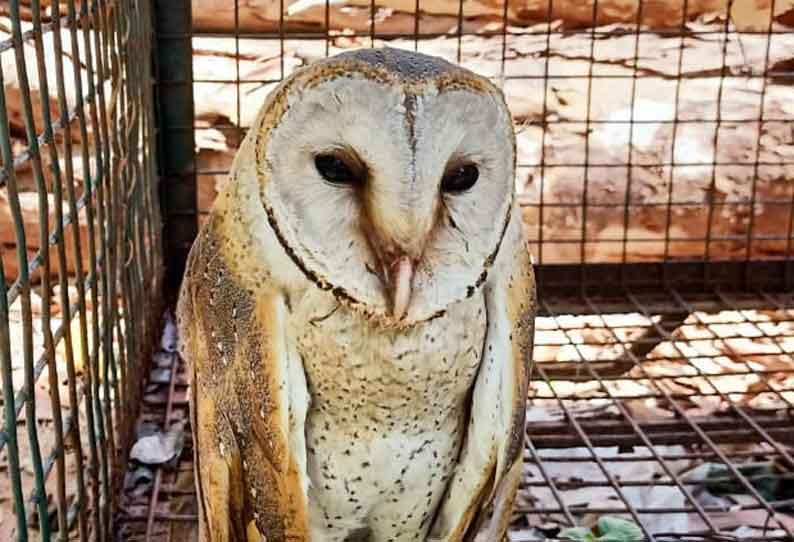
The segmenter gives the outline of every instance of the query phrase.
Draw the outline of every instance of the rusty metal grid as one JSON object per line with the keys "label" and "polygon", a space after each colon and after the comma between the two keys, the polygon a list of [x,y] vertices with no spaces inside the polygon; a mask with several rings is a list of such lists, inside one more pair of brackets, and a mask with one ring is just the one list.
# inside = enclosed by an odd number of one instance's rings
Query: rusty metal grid
{"label": "rusty metal grid", "polygon": [[113,531],[119,472],[138,405],[156,319],[162,261],[154,147],[155,126],[150,77],[151,26],[148,2],[120,0],[66,0],[60,3],[11,0],[0,7],[0,131],[2,234],[0,269],[0,366],[3,418],[0,441],[0,540],[108,540]]}
{"label": "rusty metal grid", "polygon": [[[598,517],[615,516],[635,521],[648,541],[791,541],[794,521],[794,294],[762,294],[769,309],[747,309],[747,296],[724,294],[707,302],[708,313],[697,310],[704,298],[669,290],[662,295],[630,296],[623,303],[635,307],[631,313],[616,314],[598,298],[588,298],[589,314],[574,315],[564,312],[568,301],[543,300],[544,317],[537,319],[534,380],[529,394],[524,477],[514,511],[509,540],[530,542],[557,539],[563,528],[592,524]],[[186,426],[185,444],[179,459],[153,471],[154,482],[139,484],[133,481],[122,498],[121,533],[126,541],[174,542],[195,539],[197,524],[191,436]],[[158,379],[148,386],[140,421],[167,428],[188,422],[187,380],[182,362],[173,354],[160,366],[172,368],[169,380]],[[141,465],[130,462],[128,477]],[[672,302],[679,312],[666,312]]]}
{"label": "rusty metal grid", "polygon": [[[539,320],[536,338],[536,382],[528,402],[527,494],[516,510],[531,526],[585,524],[598,515],[617,515],[635,520],[647,540],[791,540],[794,527],[794,504],[791,481],[794,440],[792,406],[794,399],[794,298],[789,294],[761,294],[767,309],[748,309],[748,295],[719,294],[709,302],[710,313],[697,310],[701,299],[669,290],[648,296],[626,296],[633,312],[624,314],[605,312],[598,299],[586,298],[589,314],[577,316],[564,315],[550,298],[542,303],[548,316]],[[703,477],[703,464],[718,468],[719,476]],[[776,489],[766,493],[766,481],[776,485]],[[752,471],[762,464],[770,470]]]}

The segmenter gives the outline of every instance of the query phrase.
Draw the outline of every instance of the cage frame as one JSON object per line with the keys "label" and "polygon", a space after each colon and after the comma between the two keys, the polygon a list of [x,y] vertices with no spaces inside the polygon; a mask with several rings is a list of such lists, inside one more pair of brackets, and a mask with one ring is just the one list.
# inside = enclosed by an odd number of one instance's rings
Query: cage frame
{"label": "cage frame", "polygon": [[[791,247],[794,210],[790,211],[786,234],[782,239],[788,244],[784,258],[751,258],[750,247],[754,239],[752,217],[744,237],[748,244],[745,257],[732,260],[709,259],[709,245],[719,239],[712,229],[715,208],[738,203],[729,199],[707,205],[709,217],[705,235],[686,238],[706,245],[705,258],[684,260],[669,257],[672,186],[668,194],[664,260],[648,262],[626,260],[631,185],[632,151],[626,164],[592,164],[586,147],[583,167],[586,173],[591,166],[627,166],[629,179],[623,204],[615,202],[612,207],[625,209],[623,238],[613,241],[623,245],[623,260],[617,263],[588,262],[583,250],[589,238],[585,228],[588,205],[586,176],[584,193],[579,201],[555,202],[548,207],[568,207],[582,210],[580,238],[572,241],[581,244],[581,260],[571,263],[546,263],[535,253],[540,317],[556,323],[560,315],[595,315],[602,320],[614,314],[641,313],[649,322],[641,334],[629,341],[616,336],[616,328],[605,325],[615,343],[622,346],[622,355],[610,360],[587,360],[587,355],[579,351],[580,363],[537,363],[535,377],[548,381],[556,378],[577,382],[591,380],[604,388],[604,379],[618,379],[643,368],[643,360],[661,344],[676,344],[678,331],[701,320],[700,314],[728,310],[742,314],[771,307],[789,311],[793,300],[787,296],[794,286]],[[721,454],[719,445],[754,439],[772,445],[785,462],[791,462],[792,436],[786,429],[792,417],[755,418],[734,405],[734,417],[689,418],[680,407],[675,409],[677,421],[643,424],[631,416],[621,400],[607,391],[606,395],[620,413],[617,420],[594,424],[579,422],[560,397],[555,398],[565,414],[562,421],[527,426],[528,443],[524,459],[537,464],[543,478],[533,484],[550,488],[559,506],[544,511],[536,506],[518,512],[553,513],[573,521],[573,509],[564,503],[559,485],[544,469],[543,451],[583,445],[608,481],[601,485],[612,486],[625,507],[610,511],[639,518],[641,512],[621,494],[622,483],[610,476],[604,460],[594,452],[595,446],[644,447],[687,498],[686,511],[694,512],[712,528],[710,512],[699,506],[684,482],[669,470],[666,460],[652,447],[680,442],[705,444],[706,452],[689,454],[702,458],[710,454],[725,463],[731,472],[755,497],[759,496],[730,454]],[[285,40],[324,41],[326,57],[333,37],[329,24],[330,2],[325,1],[325,28],[319,31],[285,30],[284,0],[280,2],[281,19],[276,31],[240,31],[239,0],[234,1],[234,30],[177,32],[167,34],[168,39],[177,40],[197,37],[234,38],[236,55],[234,77],[193,80],[195,84],[234,84],[237,89],[237,115],[230,125],[213,125],[218,131],[243,133],[246,128],[240,126],[240,84],[274,84],[284,78]],[[457,40],[457,62],[461,62],[461,41],[469,35],[502,39],[502,63],[499,81],[542,79],[544,117],[550,76],[548,59],[543,73],[526,77],[505,75],[505,52],[508,42],[507,1],[500,31],[463,32],[464,4],[459,4],[457,30],[447,33],[419,33],[419,15],[421,0],[417,0],[414,33],[378,33],[374,21],[375,0],[370,1],[370,31],[346,33],[339,36],[374,44],[377,40],[406,39],[418,51],[420,41],[440,37]],[[279,41],[281,48],[280,78],[241,78],[240,44],[242,39]],[[593,74],[593,45],[597,37],[622,33],[634,38],[634,70],[633,79],[630,111],[635,109],[639,43],[644,34],[683,35],[688,1],[683,0],[684,19],[680,28],[642,30],[639,24],[626,23],[622,29],[603,31],[597,27],[563,30],[558,32],[590,36],[590,66],[587,81],[611,76]],[[153,535],[157,522],[194,523],[193,514],[163,512],[158,503],[174,497],[173,473],[165,473],[171,482],[152,493],[147,511],[129,516],[131,523],[145,522],[147,538]],[[787,70],[771,73],[769,63],[770,35],[792,31],[775,29],[771,18],[766,33],[767,48],[762,69],[748,77],[793,77]],[[723,27],[712,32],[724,35],[718,102],[723,92],[723,80],[731,74],[725,60],[732,18],[725,17]],[[184,382],[175,371],[167,401],[168,407],[185,408]],[[753,210],[762,201],[754,188],[759,168],[767,165],[760,158],[760,147],[749,164],[755,171],[751,196],[738,201]],[[725,532],[668,533],[673,540],[732,540]],[[183,191],[189,200],[173,204],[179,221],[188,220],[184,213],[200,215],[191,190]],[[682,76],[679,72],[676,90],[676,114],[672,121],[675,141],[675,126],[699,120],[678,118],[678,93]],[[538,164],[517,163],[519,167],[551,168],[571,165],[547,163],[542,150]],[[783,536],[745,538],[749,540],[792,540],[792,526],[783,526]],[[535,31],[545,35],[547,47],[554,33],[549,19]],[[222,175],[224,171],[195,168],[190,182],[203,175]],[[772,119],[764,118],[764,83],[758,118],[743,120],[761,124]],[[603,121],[591,119],[589,113],[583,122],[586,131]],[[635,126],[644,123],[632,115],[628,122],[632,139]],[[180,126],[202,129],[187,115]],[[718,106],[714,143],[717,147],[721,118]],[[677,163],[672,155],[669,162],[639,165],[666,167]],[[712,188],[716,179],[716,150],[711,173]],[[655,536],[644,530],[647,540],[663,540],[666,536]],[[683,36],[678,60],[680,73],[684,44]],[[539,206],[542,220],[544,204],[542,187]],[[758,504],[775,514],[762,497]],[[670,508],[651,511],[660,514],[677,510]],[[592,2],[594,17],[599,1]],[[542,233],[535,246],[543,245]],[[794,357],[780,349],[793,363]],[[670,393],[663,396],[675,403]],[[642,0],[637,15],[641,19]],[[569,339],[570,347],[580,348]],[[170,409],[164,423],[169,423]]]}
{"label": "cage frame", "polygon": [[[31,43],[39,60],[44,52],[43,36],[53,34],[61,63],[61,29],[85,56],[88,91],[77,82],[79,107],[66,107],[63,65],[54,81],[38,61],[39,84],[57,86],[58,106],[42,105],[43,126],[37,126],[30,96],[23,106],[25,149],[12,149],[5,85],[0,84],[0,185],[6,185],[18,239],[26,237],[18,209],[17,166],[31,165],[41,203],[46,200],[45,176],[56,178],[55,231],[39,228],[41,247],[31,260],[18,242],[19,278],[8,288],[1,265],[0,354],[6,430],[0,433],[0,451],[14,449],[23,439],[15,428],[24,407],[26,419],[37,418],[34,385],[56,363],[55,347],[62,341],[73,359],[71,326],[49,329],[50,308],[43,308],[44,344],[38,358],[26,347],[23,387],[13,384],[9,305],[21,299],[26,341],[32,342],[31,273],[45,271],[40,289],[50,295],[57,281],[64,313],[80,325],[79,336],[93,339],[88,372],[82,380],[67,359],[69,402],[88,405],[91,447],[79,460],[77,501],[67,504],[64,464],[66,440],[82,436],[80,422],[54,413],[55,448],[33,460],[37,488],[27,496],[21,491],[19,452],[8,456],[19,540],[25,540],[31,511],[51,517],[44,495],[55,495],[57,520],[42,522],[42,537],[66,539],[70,533],[53,525],[78,525],[81,540],[106,539],[118,528],[153,541],[165,525],[194,525],[197,514],[167,509],[178,498],[189,499],[193,493],[177,486],[179,472],[192,469],[189,434],[176,471],[154,467],[152,488],[141,502],[126,503],[122,489],[137,408],[141,405],[140,421],[153,421],[166,430],[188,415],[184,362],[169,349],[168,381],[146,393],[140,380],[150,369],[158,311],[175,300],[189,249],[199,230],[198,184],[200,176],[224,173],[197,167],[194,85],[223,83],[236,85],[236,121],[212,128],[242,135],[242,84],[272,85],[286,77],[285,55],[289,41],[324,42],[326,57],[334,40],[347,39],[368,44],[402,38],[417,51],[422,41],[441,38],[455,42],[454,61],[462,62],[464,41],[473,36],[501,41],[501,63],[494,77],[502,82],[542,82],[541,149],[537,162],[518,162],[519,169],[538,169],[541,186],[538,199],[519,195],[520,204],[538,209],[541,225],[535,239],[539,324],[562,343],[540,337],[535,348],[567,349],[573,359],[537,362],[530,411],[552,403],[559,417],[527,425],[526,465],[534,469],[521,487],[536,499],[516,506],[537,538],[554,539],[563,527],[582,523],[585,513],[568,499],[571,491],[613,491],[613,504],[585,509],[589,514],[617,514],[633,518],[648,540],[794,541],[793,500],[768,500],[757,487],[759,476],[744,470],[757,456],[789,470],[759,478],[789,481],[794,464],[794,351],[788,341],[794,339],[794,187],[786,197],[764,199],[757,188],[761,168],[794,165],[794,160],[762,160],[760,140],[763,124],[794,121],[765,115],[766,91],[772,80],[794,80],[794,64],[774,68],[770,62],[773,38],[794,34],[792,25],[780,30],[770,15],[768,28],[738,33],[730,14],[736,0],[726,0],[726,12],[715,28],[693,33],[718,39],[722,65],[711,76],[719,78],[715,118],[678,118],[689,1],[683,0],[681,28],[642,29],[643,0],[639,0],[636,19],[610,27],[555,28],[551,17],[531,28],[509,29],[507,0],[496,30],[466,31],[466,6],[459,0],[454,31],[420,32],[420,0],[415,0],[414,32],[379,32],[375,0],[369,0],[369,28],[363,32],[340,33],[331,27],[331,0],[324,0],[325,18],[320,30],[293,29],[285,16],[285,0],[278,0],[280,16],[274,31],[242,31],[239,0],[234,2],[234,30],[194,30],[190,0],[64,0],[66,14],[53,9],[44,23],[41,0],[31,0],[31,29],[20,25],[24,2],[10,0],[11,38],[0,42],[0,53],[13,52],[23,91],[33,68],[20,50]],[[704,245],[704,258],[684,260],[670,256],[674,166],[709,167],[706,232],[684,240]],[[641,41],[649,34],[680,38],[673,120],[635,118],[639,82],[650,75],[640,67]],[[719,526],[717,505],[703,505],[695,493],[703,488],[672,467],[682,461],[718,462],[749,499],[735,507],[737,511],[767,515],[753,535],[741,536]],[[584,160],[565,163],[546,157],[547,133],[555,126],[582,125],[586,132],[609,123],[629,125],[629,152],[624,162],[598,162],[591,158],[589,135],[585,137]],[[582,35],[590,46],[586,73],[552,74],[548,54],[540,73],[508,74],[506,52],[515,36],[540,37],[549,53],[553,40]],[[645,240],[628,235],[631,208],[659,206],[667,211],[663,261],[629,261],[627,245]],[[101,239],[88,242],[91,262],[74,283],[79,299],[70,298],[66,273],[50,276],[53,257],[63,269],[65,237],[76,230],[84,209]],[[205,37],[234,39],[235,76],[208,80],[194,77],[193,39]],[[623,235],[607,241],[622,247],[620,262],[591,261],[585,250],[591,240],[586,219],[602,207],[622,212]],[[548,120],[550,80],[587,79],[585,118]],[[681,126],[713,122],[714,158],[708,164],[675,160],[675,133]],[[591,115],[594,80],[630,82],[629,120],[603,120]],[[279,42],[279,78],[250,78],[240,72],[241,41],[247,39]],[[758,115],[734,118],[721,112],[727,79],[761,80]],[[649,123],[672,124],[671,156],[653,162],[634,157],[634,130]],[[757,124],[759,142],[748,160],[719,161],[720,130],[734,123]],[[630,75],[594,72],[596,41],[617,36],[631,39]],[[576,201],[544,201],[543,174],[558,168],[584,168],[584,186]],[[736,74],[728,63],[729,35],[766,35],[762,65]],[[666,200],[638,204],[632,200],[632,180],[637,168],[670,168]],[[594,202],[588,197],[590,168],[626,168],[626,188],[620,201]],[[750,197],[716,199],[717,167],[747,167],[753,171]],[[565,240],[544,239],[543,216],[556,208],[582,212],[576,236]],[[685,503],[677,506],[638,506],[629,495],[633,487],[673,487]],[[651,532],[642,517],[686,513],[706,527],[689,532]],[[773,235],[755,235],[755,208],[767,204],[788,206],[787,222]],[[766,412],[722,382],[751,376],[779,408]],[[719,208],[750,207],[747,228],[732,236],[714,230]],[[567,263],[544,262],[543,243],[570,243],[579,249],[579,261]],[[55,136],[76,124],[84,132],[61,170]],[[92,153],[98,164],[81,197],[76,192],[74,164]],[[658,480],[625,479],[616,465],[654,463]],[[643,419],[634,409],[638,400],[664,406],[673,416],[662,420]],[[711,258],[713,243],[744,243],[744,258]],[[759,258],[751,252],[756,241],[785,243],[782,257]],[[703,416],[690,414],[692,398],[722,401],[723,409]],[[602,479],[562,479],[554,467],[559,463],[600,475]],[[714,314],[730,314],[743,332],[724,333]],[[652,364],[679,364],[682,373],[655,375]],[[646,388],[644,393],[628,394],[614,385],[625,380]],[[735,352],[745,336],[768,350]],[[584,396],[555,389],[553,382],[563,382],[573,390],[591,386]],[[614,349],[612,357],[593,357],[594,346]],[[729,447],[754,441],[762,451],[737,450]],[[124,244],[122,232],[133,231],[138,244]],[[55,492],[44,491],[51,472],[56,472]],[[773,369],[757,368],[772,357],[782,362]],[[584,456],[553,455],[571,449],[583,449]],[[37,441],[36,424],[28,424],[28,440]],[[716,364],[730,367],[725,374],[703,368]],[[637,314],[631,326],[612,319]],[[592,19],[599,18],[599,0],[592,0]],[[100,317],[88,322],[88,304]],[[102,88],[109,78],[120,91]],[[125,341],[120,351],[113,348],[115,338]],[[586,336],[594,330],[603,336],[594,341]],[[60,402],[56,384],[50,401]],[[93,42],[86,27],[100,32]],[[675,201],[683,207],[704,201]],[[602,418],[590,416],[595,403]],[[134,220],[141,207],[146,220]],[[547,15],[555,0],[545,1]]]}

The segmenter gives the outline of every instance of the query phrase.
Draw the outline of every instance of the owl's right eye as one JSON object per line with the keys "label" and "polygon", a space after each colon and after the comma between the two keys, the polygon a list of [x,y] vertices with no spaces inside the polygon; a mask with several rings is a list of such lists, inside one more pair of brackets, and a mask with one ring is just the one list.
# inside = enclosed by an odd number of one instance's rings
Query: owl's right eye
{"label": "owl's right eye", "polygon": [[320,154],[315,157],[315,164],[316,168],[322,177],[327,181],[334,184],[355,184],[359,181],[359,177],[345,161],[335,154]]}

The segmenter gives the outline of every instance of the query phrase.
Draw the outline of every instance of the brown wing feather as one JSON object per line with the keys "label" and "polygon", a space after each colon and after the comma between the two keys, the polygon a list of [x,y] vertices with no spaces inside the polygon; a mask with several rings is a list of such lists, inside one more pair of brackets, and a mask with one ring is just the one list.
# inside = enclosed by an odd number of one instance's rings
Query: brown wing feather
{"label": "brown wing feather", "polygon": [[280,300],[275,294],[256,294],[239,286],[225,262],[219,248],[217,229],[210,220],[192,248],[177,311],[183,355],[190,365],[192,394],[191,409],[200,510],[200,541],[205,542],[235,542],[305,540],[307,529],[306,500],[293,450],[289,450],[288,403],[289,396],[283,344],[279,344],[281,322],[277,306]]}

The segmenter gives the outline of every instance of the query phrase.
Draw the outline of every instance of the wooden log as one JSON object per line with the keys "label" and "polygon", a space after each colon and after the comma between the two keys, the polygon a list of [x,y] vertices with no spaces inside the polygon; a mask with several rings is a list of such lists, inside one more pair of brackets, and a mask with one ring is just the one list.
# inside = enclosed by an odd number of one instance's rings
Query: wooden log
{"label": "wooden log", "polygon": [[[664,0],[599,0],[595,16],[595,26],[617,23],[633,25],[639,21],[643,26],[655,29],[678,28],[683,21],[720,14],[725,15],[729,4],[728,0],[695,0],[672,2]],[[560,0],[550,3],[544,0],[509,1],[507,12],[507,24],[526,27],[556,19],[566,28],[580,28],[594,26],[594,1]],[[374,27],[377,33],[413,34],[415,28],[415,0],[380,0],[375,3]],[[281,25],[280,0],[241,0],[237,5],[240,32],[278,32]],[[235,3],[224,0],[197,0],[192,3],[194,31],[231,32],[235,25]],[[319,30],[326,27],[326,0],[286,0],[284,6],[283,27],[284,31]],[[369,0],[330,0],[329,29],[368,33],[372,25]],[[450,31],[449,22],[456,33],[460,5],[459,0],[421,0],[419,5],[420,17],[420,33],[426,34],[440,31]],[[772,0],[734,0],[730,15],[737,29],[741,31],[764,31],[769,25]],[[500,0],[473,0],[463,5],[463,16],[471,25],[483,27],[483,22],[503,21],[505,4]],[[785,21],[794,9],[792,0],[774,1],[776,21]]]}
{"label": "wooden log", "polygon": [[[547,45],[545,36],[529,34],[510,36],[505,45],[506,60],[502,62],[502,37],[465,36],[460,43],[461,64],[485,76],[498,78],[502,74],[525,77],[506,81],[504,91],[515,120],[520,123],[537,120],[542,116],[545,90],[547,105],[558,118],[581,121],[606,115],[615,109],[614,100],[628,101],[636,56],[637,71],[643,79],[635,92],[641,94],[658,84],[666,90],[665,102],[672,105],[677,78],[700,78],[711,75],[716,82],[724,66],[729,76],[751,72],[759,76],[766,66],[782,65],[791,60],[794,49],[794,34],[778,34],[771,42],[767,53],[767,36],[759,34],[732,35],[723,59],[722,27],[718,24],[703,25],[691,23],[691,32],[714,32],[681,38],[650,34],[642,36],[635,56],[635,36],[626,34],[599,40],[590,63],[590,37],[586,34],[559,36]],[[279,42],[264,40],[244,40],[240,42],[240,58],[235,58],[235,40],[231,38],[194,38],[194,77],[201,82],[194,86],[195,113],[197,121],[207,126],[226,124],[250,125],[263,101],[276,82],[297,68],[325,56],[325,43],[299,39],[285,43],[282,72]],[[419,51],[457,62],[458,38],[440,37],[419,42]],[[369,39],[338,38],[328,46],[330,55],[349,48],[369,46]],[[591,83],[596,103],[587,111],[587,100],[578,98],[587,90],[591,62],[595,77]],[[392,40],[388,45],[413,49],[412,40]],[[680,74],[678,70],[678,57],[684,44]],[[547,63],[550,80],[547,85],[543,79]],[[604,75],[625,77],[621,79],[604,79]],[[239,64],[240,83],[234,83]],[[723,103],[730,107],[730,97],[726,96]],[[680,85],[686,89],[692,83],[685,81]],[[717,91],[713,84],[708,91]]]}
{"label": "wooden log", "polygon": [[[80,137],[80,126],[75,118],[65,127],[57,125],[62,114],[59,106],[57,80],[57,67],[53,32],[45,32],[42,37],[44,55],[43,59],[38,58],[32,40],[25,40],[22,47],[32,106],[32,116],[37,134],[41,134],[44,127],[43,107],[46,102],[50,109],[51,120],[55,124],[54,137],[57,142],[68,136],[76,142]],[[88,101],[88,87],[89,75],[85,69],[85,52],[81,49],[77,55],[72,55],[70,35],[67,29],[61,31],[62,53],[61,58],[64,76],[64,93],[68,115],[75,114],[78,93]],[[22,137],[25,133],[23,93],[20,84],[17,62],[14,50],[8,49],[0,53],[4,82],[4,90],[11,133]],[[0,16],[0,42],[11,40],[10,23],[7,17]],[[39,62],[44,62],[47,84],[48,96],[44,97],[38,71]],[[82,88],[78,89],[75,83],[73,58],[79,61]],[[103,81],[103,89],[107,97],[112,95],[110,81]],[[33,27],[28,23],[22,23],[23,33],[29,30]],[[87,120],[87,130],[91,131],[91,123]],[[86,102],[85,119],[89,118]],[[108,102],[107,107],[113,107]],[[92,34],[90,40],[94,39]]]}
{"label": "wooden log", "polygon": [[[9,203],[8,196],[5,192],[0,192],[0,241],[5,275],[8,282],[17,278],[19,271],[19,264],[16,248],[18,241],[16,237],[13,217]],[[36,253],[41,246],[40,241],[39,198],[37,193],[26,192],[19,195],[27,257],[28,262],[35,257]],[[67,270],[68,274],[74,274],[76,270],[76,253],[73,241],[73,224],[64,229]],[[88,230],[85,220],[85,212],[79,214],[78,228],[80,233],[82,264],[84,271],[89,269],[88,241],[89,237]],[[50,269],[52,276],[57,276],[59,268],[57,247],[51,245],[49,249]],[[48,216],[50,233],[54,231],[55,219],[54,198],[48,194],[49,209]],[[40,268],[30,277],[33,282],[40,280]],[[68,205],[64,203],[64,213],[67,213]]]}
{"label": "wooden log", "polygon": [[227,173],[230,169],[236,151],[229,149],[224,150],[200,149],[196,156],[197,162],[197,208],[200,213],[208,213],[217,195],[227,180]]}
{"label": "wooden log", "polygon": [[[392,2],[377,2],[374,19],[371,15],[370,5],[336,4],[332,2],[328,16],[329,30],[348,31],[368,34],[372,27],[378,35],[398,35],[413,34],[418,25],[418,33],[425,35],[457,32],[458,18],[457,2],[454,10],[440,13],[420,12],[417,17],[412,3],[409,9],[403,11],[391,6]],[[241,33],[279,32],[281,22],[279,18],[279,2],[258,2],[254,1],[240,1],[239,14],[239,28]],[[222,0],[201,0],[193,8],[193,18],[194,30],[202,32],[230,32],[234,30],[234,6]],[[285,14],[283,21],[284,32],[316,32],[325,28],[325,2],[307,6],[297,5],[297,11],[290,11],[290,2],[284,2]],[[464,32],[475,32],[483,30],[489,23],[502,20],[500,7],[497,14],[481,14],[477,17],[467,16],[463,23]],[[217,10],[216,17],[211,16],[209,10]],[[419,2],[422,6],[431,2]]]}
{"label": "wooden log", "polygon": [[[650,28],[677,28],[683,21],[727,13],[729,0],[598,0],[594,18],[594,0],[519,0],[508,3],[507,20],[509,25],[530,26],[552,20],[559,20],[565,28],[578,28],[617,23],[632,24],[640,23]],[[732,0],[730,16],[739,31],[763,31],[768,28],[771,8],[774,4],[774,20],[782,24],[790,24],[794,14],[794,2],[789,0]],[[374,25],[377,33],[401,34],[414,33],[416,21],[416,4],[414,0],[380,0],[375,3]],[[281,23],[280,12],[281,0],[239,0],[238,5],[238,25],[241,32],[259,32],[278,31]],[[225,32],[234,31],[235,15],[234,3],[227,0],[196,0],[192,3],[194,31]],[[419,33],[426,34],[456,31],[460,6],[459,0],[419,0]],[[369,32],[372,25],[369,0],[328,0],[330,29]],[[285,0],[284,5],[283,30],[310,31],[324,28],[326,20],[326,0]],[[475,31],[494,21],[502,21],[504,17],[503,0],[477,0],[463,5],[464,31]],[[32,12],[29,0],[22,0],[20,10],[22,20],[30,22]],[[44,22],[49,20],[53,2],[41,1]],[[66,15],[66,2],[59,2],[61,14]],[[7,6],[1,5],[0,15],[9,15]]]}
{"label": "wooden log", "polygon": [[[756,179],[750,257],[780,256],[786,251],[786,241],[769,237],[785,235],[791,209],[794,152],[789,123],[769,121],[758,127],[761,84],[765,84],[764,119],[794,119],[790,85],[743,76],[748,70],[760,75],[767,59],[766,35],[732,36],[725,51],[726,76],[721,79],[723,40],[719,32],[683,38],[643,35],[636,67],[641,76],[632,91],[634,68],[634,35],[628,35],[599,40],[590,63],[590,35],[574,34],[556,38],[548,51],[544,35],[510,36],[504,73],[539,77],[505,81],[503,89],[517,127],[518,188],[529,207],[523,210],[527,236],[534,241],[544,238],[543,261],[549,263],[579,263],[583,230],[588,242],[583,250],[587,261],[612,262],[621,260],[625,233],[627,259],[659,261],[667,251],[672,258],[703,258],[708,224],[705,218],[708,201],[717,203],[712,217],[710,258],[744,258],[751,213],[749,204]],[[224,176],[234,155],[240,134],[235,130],[213,132],[204,128],[197,133],[199,171],[217,172],[199,178],[199,208],[206,213]],[[486,75],[498,75],[501,68],[501,38],[467,36],[461,41],[462,64]],[[197,95],[197,106],[207,126],[226,124],[236,116],[237,87],[221,83]],[[278,43],[241,41],[241,75],[265,79],[279,79]],[[195,66],[203,76],[234,72],[233,40],[202,40]],[[790,63],[794,49],[794,35],[778,34],[769,46],[768,65]],[[257,83],[255,92],[240,91],[242,125],[250,122],[271,87]],[[301,42],[287,49],[286,68],[302,65],[325,53],[324,45],[303,47]],[[420,50],[455,61],[458,39],[440,38],[420,42]],[[722,97],[716,158],[722,165],[712,168],[717,114],[716,99]],[[337,39],[330,50],[362,45],[361,40]],[[668,189],[673,203],[669,232],[672,241],[666,246]],[[585,162],[589,163],[586,217],[583,210]],[[719,24],[690,23],[693,32],[720,28]],[[627,216],[624,206],[630,175],[629,212]],[[754,167],[757,143],[761,142],[758,170]],[[542,184],[544,209],[541,219],[539,191]],[[409,40],[395,40],[395,46],[413,46]],[[551,79],[543,81],[546,61]],[[677,58],[684,50],[680,73]],[[673,145],[674,120],[679,120]],[[596,76],[609,75],[588,80],[590,69]],[[632,169],[628,168],[630,148]]]}
{"label": "wooden log", "polygon": [[[630,261],[659,261],[667,251],[668,257],[680,259],[702,259],[707,252],[711,260],[780,257],[786,254],[788,241],[794,173],[794,142],[790,134],[790,123],[770,120],[761,124],[746,119],[758,118],[759,97],[756,89],[742,81],[723,81],[723,92],[728,96],[722,108],[725,117],[744,120],[715,122],[685,122],[675,126],[663,118],[674,113],[663,100],[666,90],[657,87],[657,94],[635,104],[634,119],[647,121],[630,129],[628,123],[593,125],[585,157],[585,134],[562,126],[550,125],[544,157],[547,167],[528,167],[520,171],[521,192],[530,205],[523,210],[527,235],[534,244],[543,238],[543,263],[579,263],[583,254],[586,262],[620,262],[624,256]],[[704,98],[716,92],[719,80],[703,79],[680,97],[678,119],[715,118],[714,104]],[[793,115],[789,89],[768,85],[764,102],[765,119],[786,119]],[[531,162],[540,158],[540,145],[519,145],[520,160]],[[611,120],[629,119],[629,109],[613,106]],[[587,96],[570,93],[568,99],[585,101]],[[541,216],[539,187],[543,186],[543,211]],[[525,137],[540,139],[538,132]],[[632,167],[627,166],[630,151]]]}
{"label": "wooden log", "polygon": [[[12,153],[15,158],[14,174],[18,192],[35,192],[38,188],[34,172],[32,157],[28,151],[28,147],[25,139],[12,136]],[[83,171],[82,148],[78,141],[72,147],[72,165],[73,180],[76,194],[81,191],[85,178]],[[48,192],[52,192],[54,183],[53,162],[49,146],[39,148],[39,154],[44,182]],[[66,157],[63,144],[56,144],[56,150],[63,194],[66,194],[66,184],[68,180],[66,176]],[[88,167],[95,171],[95,159],[92,151],[89,151]],[[2,159],[0,159],[0,167],[2,167]]]}

